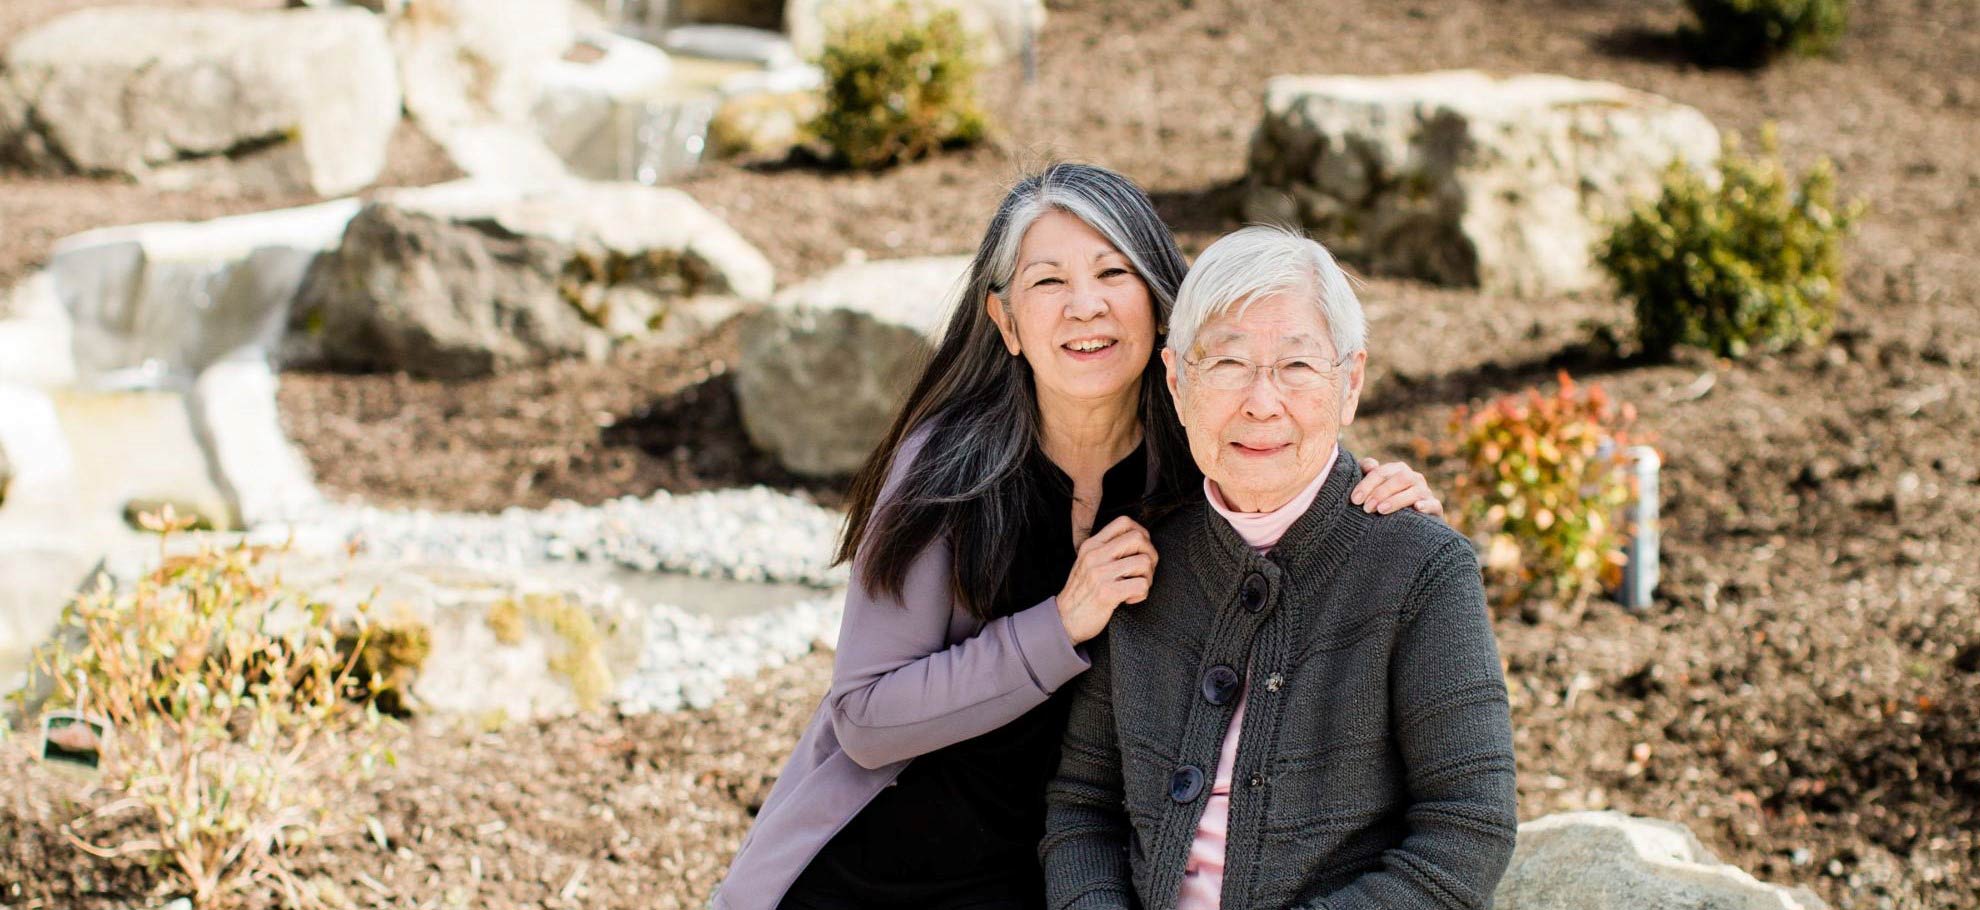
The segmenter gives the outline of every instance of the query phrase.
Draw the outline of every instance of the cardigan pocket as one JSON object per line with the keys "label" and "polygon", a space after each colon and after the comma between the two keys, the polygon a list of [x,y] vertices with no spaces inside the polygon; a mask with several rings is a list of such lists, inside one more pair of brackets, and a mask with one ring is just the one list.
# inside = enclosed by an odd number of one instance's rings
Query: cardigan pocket
{"label": "cardigan pocket", "polygon": [[1265,811],[1265,830],[1280,834],[1324,837],[1331,833],[1346,834],[1366,828],[1405,804],[1408,796],[1403,782],[1384,758],[1389,746],[1384,738],[1307,757],[1277,761],[1270,784],[1271,796]]}

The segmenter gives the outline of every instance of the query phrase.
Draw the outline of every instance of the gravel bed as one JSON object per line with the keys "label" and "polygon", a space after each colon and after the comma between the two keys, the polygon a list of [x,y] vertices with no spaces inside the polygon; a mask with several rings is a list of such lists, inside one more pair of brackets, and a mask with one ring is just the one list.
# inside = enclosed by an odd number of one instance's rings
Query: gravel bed
{"label": "gravel bed", "polygon": [[674,607],[656,606],[645,615],[644,642],[637,672],[618,683],[614,695],[620,711],[626,714],[676,711],[685,708],[707,710],[722,696],[731,680],[785,665],[810,653],[816,645],[835,646],[842,612],[842,598],[830,596],[722,623]]}
{"label": "gravel bed", "polygon": [[330,551],[355,542],[366,556],[376,559],[452,563],[477,567],[525,567],[563,561],[603,563],[643,572],[679,572],[703,577],[835,587],[846,583],[846,569],[830,564],[842,514],[764,487],[677,495],[662,491],[644,499],[629,496],[591,507],[562,501],[542,510],[510,509],[494,515],[328,505],[259,527],[251,537],[258,542],[278,543],[292,536],[296,546],[307,551]]}

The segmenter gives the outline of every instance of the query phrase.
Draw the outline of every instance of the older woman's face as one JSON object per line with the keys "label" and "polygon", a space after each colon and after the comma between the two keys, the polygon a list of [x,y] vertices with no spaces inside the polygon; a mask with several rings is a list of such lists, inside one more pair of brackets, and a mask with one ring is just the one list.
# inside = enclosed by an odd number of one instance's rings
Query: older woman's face
{"label": "older woman's face", "polygon": [[[1196,463],[1230,505],[1242,511],[1266,511],[1283,506],[1320,474],[1342,427],[1353,420],[1364,377],[1366,353],[1357,350],[1317,390],[1287,391],[1265,370],[1258,370],[1247,387],[1233,391],[1209,387],[1173,349],[1163,351],[1168,378]],[[1301,356],[1330,365],[1339,359],[1321,311],[1313,302],[1282,293],[1253,301],[1238,317],[1228,314],[1206,323],[1198,333],[1188,361],[1227,355],[1266,365]]]}
{"label": "older woman's face", "polygon": [[1012,354],[1022,354],[1031,366],[1041,399],[1105,400],[1134,395],[1155,345],[1155,321],[1150,292],[1130,261],[1097,231],[1076,216],[1056,211],[1043,215],[1024,233],[1007,302],[992,295],[985,303]]}

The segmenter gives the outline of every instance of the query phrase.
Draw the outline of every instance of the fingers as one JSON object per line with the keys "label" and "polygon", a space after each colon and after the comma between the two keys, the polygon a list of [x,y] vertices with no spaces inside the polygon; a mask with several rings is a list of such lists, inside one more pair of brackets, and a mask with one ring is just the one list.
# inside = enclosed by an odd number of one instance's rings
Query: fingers
{"label": "fingers", "polygon": [[1425,499],[1434,498],[1423,475],[1400,462],[1393,462],[1381,466],[1364,478],[1362,484],[1357,486],[1357,492],[1362,492],[1362,487],[1368,487],[1365,494],[1358,502],[1369,513],[1389,514]]}
{"label": "fingers", "polygon": [[1089,561],[1108,561],[1135,552],[1154,552],[1152,542],[1146,531],[1137,523],[1124,517],[1111,523],[1080,547],[1078,559]]}
{"label": "fingers", "polygon": [[1156,558],[1153,553],[1136,553],[1116,560],[1110,564],[1110,572],[1117,579],[1135,578],[1152,579],[1156,563]]}
{"label": "fingers", "polygon": [[[1381,464],[1371,457],[1361,459],[1359,464],[1364,472],[1364,476],[1351,491],[1350,500],[1353,504],[1366,506],[1371,500],[1379,501],[1380,497],[1376,495],[1400,473],[1408,471],[1408,466],[1400,462]],[[1392,494],[1396,490],[1389,490]]]}
{"label": "fingers", "polygon": [[1411,478],[1412,472],[1405,467],[1386,466],[1370,477],[1375,481],[1360,503],[1367,512],[1376,512],[1381,504],[1391,498],[1409,491],[1413,485]]}
{"label": "fingers", "polygon": [[1082,553],[1108,544],[1124,534],[1138,531],[1145,537],[1147,532],[1129,516],[1122,516],[1110,522],[1099,531],[1090,536],[1079,548]]}
{"label": "fingers", "polygon": [[1110,589],[1110,594],[1118,604],[1137,604],[1146,600],[1151,584],[1151,578],[1138,576],[1118,580]]}
{"label": "fingers", "polygon": [[1426,501],[1421,490],[1411,487],[1382,498],[1371,510],[1380,514],[1387,515],[1419,504]]}

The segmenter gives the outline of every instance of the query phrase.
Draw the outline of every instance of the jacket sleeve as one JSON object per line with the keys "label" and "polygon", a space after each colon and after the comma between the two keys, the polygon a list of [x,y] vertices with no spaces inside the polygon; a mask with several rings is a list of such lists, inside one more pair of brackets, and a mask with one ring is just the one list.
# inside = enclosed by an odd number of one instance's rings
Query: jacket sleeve
{"label": "jacket sleeve", "polygon": [[1396,741],[1405,766],[1410,805],[1406,811],[1407,837],[1381,856],[1382,865],[1317,902],[1317,910],[1477,910],[1488,907],[1512,854],[1517,829],[1515,766],[1507,693],[1485,603],[1477,561],[1468,541],[1453,537],[1424,563],[1411,587],[1390,672],[1391,696],[1396,718]]}
{"label": "jacket sleeve", "polygon": [[1132,832],[1125,812],[1123,776],[1112,702],[1111,657],[1104,634],[1092,643],[1092,669],[1077,680],[1057,776],[1047,790],[1046,830],[1039,851],[1047,886],[1047,906],[1053,910],[1119,910],[1138,906],[1132,886],[1129,845]]}
{"label": "jacket sleeve", "polygon": [[[863,767],[879,769],[1000,728],[1030,710],[1089,665],[1070,641],[1053,598],[984,625],[973,637],[950,643],[951,618],[957,607],[951,595],[951,560],[945,540],[932,541],[911,564],[899,597],[885,595],[861,585],[862,561],[855,556],[827,701],[836,737],[847,755]],[[926,437],[914,436],[901,448],[880,499],[888,501]]]}

